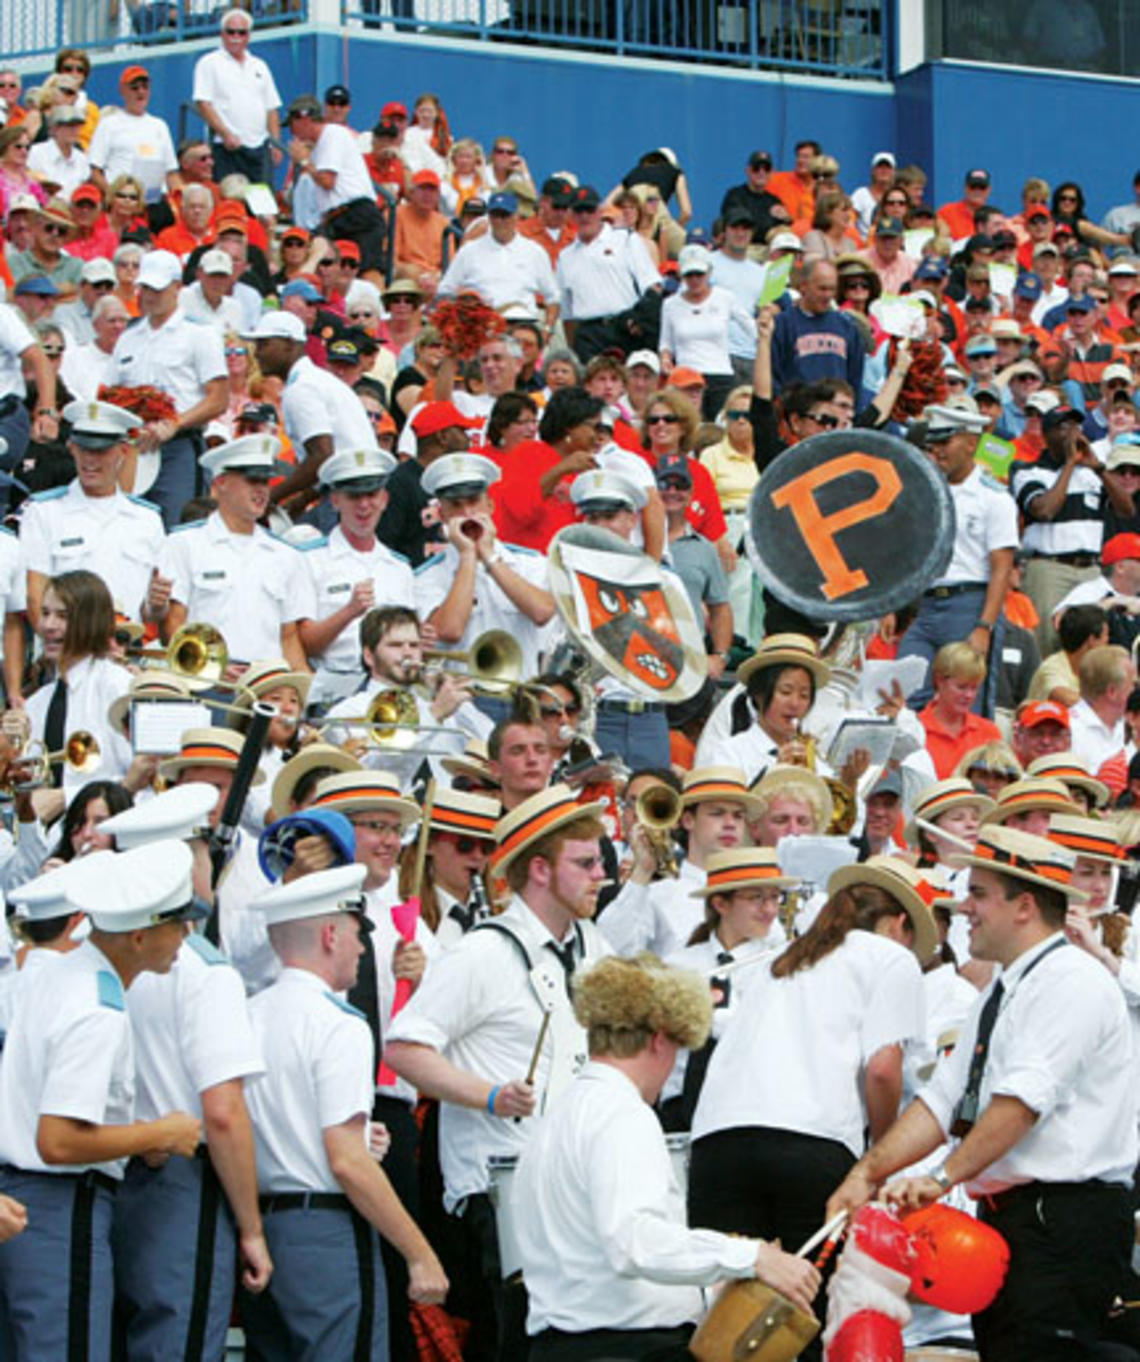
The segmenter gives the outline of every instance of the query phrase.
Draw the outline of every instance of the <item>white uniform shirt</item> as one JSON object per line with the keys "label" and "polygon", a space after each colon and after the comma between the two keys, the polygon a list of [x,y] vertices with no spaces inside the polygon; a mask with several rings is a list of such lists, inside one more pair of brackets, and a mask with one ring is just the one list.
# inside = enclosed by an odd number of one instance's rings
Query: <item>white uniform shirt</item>
{"label": "white uniform shirt", "polygon": [[259,908],[250,907],[254,900],[272,886],[260,868],[257,852],[257,840],[240,828],[232,855],[225,868],[217,889],[221,944],[224,953],[238,971],[249,994],[257,993],[276,981],[280,973],[280,960],[269,941],[265,915]]}
{"label": "white uniform shirt", "polygon": [[[443,1053],[453,1064],[496,1085],[526,1077],[544,1015],[531,985],[528,970],[515,943],[494,927],[479,927],[442,954],[408,1004],[390,1026],[387,1039],[424,1045]],[[444,1206],[451,1212],[467,1196],[488,1190],[487,1159],[520,1153],[538,1123],[534,1118],[516,1121],[444,1102],[440,1108],[440,1151],[445,1187]],[[555,939],[517,895],[496,921],[508,926],[524,941],[534,964],[558,962],[544,944]],[[577,923],[572,931],[584,947],[584,955],[576,947],[577,969],[612,953],[599,929],[589,921]],[[550,1077],[551,1050],[548,1042],[539,1058],[534,1084],[540,1109]]]}
{"label": "white uniform shirt", "polygon": [[517,233],[507,244],[500,244],[489,231],[483,235],[465,242],[456,253],[440,283],[438,293],[444,297],[475,290],[489,306],[498,309],[512,303],[522,303],[535,312],[557,300],[557,286],[547,252],[535,242]]}
{"label": "white uniform shirt", "polygon": [[1105,761],[1124,752],[1128,739],[1128,731],[1123,717],[1110,727],[1102,721],[1086,700],[1081,699],[1069,709],[1071,742],[1070,746],[1073,753],[1087,762],[1091,771],[1095,774]]}
{"label": "white uniform shirt", "polygon": [[153,1120],[171,1111],[185,1111],[202,1118],[201,1094],[218,1084],[262,1073],[261,1054],[251,1026],[242,979],[224,956],[201,935],[193,934],[186,938],[168,974],[144,973],[135,978],[127,995],[128,1011],[134,1034],[137,1086],[136,1119]]}
{"label": "white uniform shirt", "polygon": [[47,1166],[36,1148],[36,1132],[40,1116],[50,1115],[98,1125],[127,1125],[133,1120],[134,1072],[131,1031],[122,983],[108,959],[88,940],[71,952],[56,955],[37,974],[38,988],[25,990],[6,1040],[0,1074],[0,1161],[27,1171],[74,1174],[92,1168],[121,1179],[126,1160],[59,1166]]}
{"label": "white uniform shirt", "polygon": [[632,307],[643,292],[660,283],[660,276],[650,259],[644,243],[638,234],[606,224],[590,243],[575,238],[558,257],[556,276],[561,295],[561,309],[564,320],[580,320],[608,317]]}
{"label": "white uniform shirt", "polygon": [[674,1175],[661,1125],[630,1079],[611,1064],[590,1062],[575,1081],[520,1158],[513,1195],[527,1213],[519,1216],[518,1236],[529,1301],[527,1329],[531,1336],[551,1327],[574,1334],[594,1329],[640,1329],[673,1327],[699,1318],[705,1306],[700,1288],[726,1278],[754,1277],[757,1241],[687,1227],[684,1195]]}
{"label": "white uniform shirt", "polygon": [[[406,559],[377,540],[367,552],[354,549],[338,524],[325,538],[314,540],[302,546],[304,560],[312,580],[316,621],[325,620],[345,606],[351,598],[354,587],[361,581],[372,580],[376,607],[393,606],[415,609],[414,580],[412,570]],[[346,625],[324,651],[310,660],[322,670],[341,673],[361,672],[360,617]]]}
{"label": "white uniform shirt", "polygon": [[87,156],[78,145],[73,148],[70,155],[65,156],[56,140],[51,136],[45,141],[33,144],[28,153],[27,166],[29,171],[43,181],[58,185],[57,195],[69,202],[75,189],[90,177],[90,165]]}
{"label": "white uniform shirt", "polygon": [[288,1191],[343,1192],[328,1162],[322,1132],[357,1117],[371,1115],[373,1097],[373,1045],[368,1026],[362,1014],[334,994],[319,976],[301,968],[284,968],[276,983],[258,995],[250,1004],[254,1033],[264,1056],[266,1071],[246,1084],[246,1099],[254,1129],[259,1189],[263,1194]]}
{"label": "white uniform shirt", "polygon": [[[81,730],[91,732],[98,742],[101,756],[98,777],[102,780],[122,780],[132,760],[131,748],[121,732],[111,728],[107,712],[111,703],[129,691],[131,674],[125,667],[105,658],[87,657],[71,667],[67,675],[67,703],[64,730],[65,738]],[[43,742],[47,715],[56,682],[52,680],[35,691],[26,701],[26,712],[30,721],[32,738]],[[64,764],[62,787],[68,799],[91,778]]]}
{"label": "white uniform shirt", "polygon": [[746,328],[754,320],[730,289],[714,285],[709,296],[700,303],[690,301],[679,291],[668,298],[663,304],[660,349],[670,351],[676,364],[694,368],[698,373],[723,375],[732,373],[731,348],[729,343],[730,327]]}
{"label": "white uniform shirt", "polygon": [[307,441],[319,436],[331,436],[335,451],[376,448],[376,438],[366,411],[356,394],[347,385],[330,373],[320,369],[304,355],[290,370],[282,398],[282,418],[285,429],[300,458],[305,458],[304,448]]}
{"label": "white uniform shirt", "polygon": [[4,527],[0,527],[0,608],[5,614],[26,610],[26,575],[21,544],[14,532]]}
{"label": "white uniform shirt", "polygon": [[990,575],[989,555],[996,550],[1017,548],[1019,542],[1017,508],[1008,491],[989,485],[980,467],[976,467],[963,482],[947,485],[954,504],[956,527],[952,557],[945,573],[934,585],[969,582],[976,583],[988,582]]}
{"label": "white uniform shirt", "polygon": [[100,386],[109,385],[112,362],[112,354],[100,348],[95,342],[81,345],[68,344],[65,349],[59,375],[76,400],[93,400]]}
{"label": "white uniform shirt", "polygon": [[222,338],[216,330],[191,321],[178,310],[157,330],[145,317],[127,327],[114,347],[109,379],[112,384],[154,385],[167,392],[180,414],[198,404],[204,396],[206,383],[227,376]]}
{"label": "white uniform shirt", "polygon": [[109,184],[121,175],[131,175],[142,183],[147,202],[156,202],[165,192],[167,175],[178,171],[178,163],[168,126],[161,118],[149,113],[135,115],[122,111],[103,111],[88,150],[89,164],[103,172]]}
{"label": "white uniform shirt", "polygon": [[25,504],[20,524],[20,541],[26,569],[49,577],[80,568],[97,573],[105,582],[116,605],[134,620],[139,618],[152,570],[159,562],[166,538],[161,517],[154,504],[117,490],[109,497],[88,497],[76,478],[69,485],[33,495]]}
{"label": "white uniform shirt", "polygon": [[0,396],[14,395],[22,400],[28,395],[22,368],[21,357],[26,350],[39,342],[26,324],[21,313],[14,306],[0,304]]}
{"label": "white uniform shirt", "polygon": [[[703,767],[709,765],[732,765],[744,770],[749,784],[778,761],[778,744],[769,737],[754,718],[748,729],[740,733],[731,733],[733,707],[737,697],[745,694],[745,688],[738,683],[732,687],[718,703],[709,718],[698,742],[693,767]],[[749,711],[754,714],[750,702]]]}
{"label": "white uniform shirt", "polygon": [[[459,651],[469,649],[476,638],[487,630],[503,630],[511,633],[519,644],[523,653],[522,675],[531,676],[538,672],[538,655],[542,644],[541,629],[518,608],[494,580],[487,568],[480,562],[476,566],[474,599],[466,628],[460,641],[449,646]],[[424,622],[445,600],[453,586],[459,564],[459,552],[449,543],[438,553],[429,558],[414,571],[414,582],[417,613]],[[501,543],[500,547],[508,566],[531,585],[548,590],[548,565],[545,555],[524,547]]]}
{"label": "white uniform shirt", "polygon": [[[1051,949],[1063,936],[1057,932],[1023,954],[1001,973],[1003,995],[982,1077],[979,1110],[984,1111],[994,1096],[1014,1096],[1037,1114],[1037,1121],[1015,1146],[965,1185],[973,1197],[992,1194],[1027,1181],[1082,1182],[1096,1179],[1130,1186],[1137,1158],[1136,1097],[1127,1008],[1120,987],[1105,968],[1082,950],[1067,944]],[[946,1133],[953,1121],[955,1107],[965,1090],[981,1012],[994,985],[978,998],[953,1053],[919,1095]],[[1027,967],[1048,950],[1049,954],[1027,974]]]}
{"label": "white uniform shirt", "polygon": [[346,127],[326,122],[312,152],[312,165],[315,170],[335,172],[336,179],[332,190],[324,190],[315,180],[317,205],[322,215],[356,200],[363,199],[375,203],[375,193],[363,154],[355,134]]}
{"label": "white uniform shirt", "polygon": [[222,47],[200,57],[194,67],[192,100],[211,104],[228,129],[238,137],[243,147],[257,148],[263,145],[269,135],[267,115],[282,104],[270,69],[264,61],[246,52],[243,59],[235,58]]}
{"label": "white uniform shirt", "polygon": [[211,328],[223,338],[230,332],[237,334],[245,329],[245,318],[239,301],[232,295],[223,296],[217,308],[211,306],[204,295],[200,280],[182,289],[179,295],[179,308],[190,322]]}
{"label": "white uniform shirt", "polygon": [[166,542],[160,572],[173,580],[172,598],[186,607],[190,621],[207,621],[223,632],[232,658],[249,661],[280,656],[282,627],[303,618],[313,618],[312,585],[302,556],[296,549],[257,525],[252,535],[232,534],[216,510],[204,521],[178,526]]}
{"label": "white uniform shirt", "polygon": [[736,1127],[764,1126],[841,1141],[857,1156],[863,1152],[867,1119],[861,1079],[867,1062],[884,1046],[921,1040],[925,1032],[921,975],[913,954],[898,943],[859,929],[851,930],[841,945],[813,966],[776,979],[765,964],[753,967],[745,1003],[727,1028],[712,1057],[693,1122],[693,1138]]}
{"label": "white uniform shirt", "polygon": [[601,926],[606,938],[619,955],[632,955],[647,949],[664,959],[686,946],[693,930],[704,920],[704,900],[692,897],[694,892],[703,888],[707,880],[706,872],[686,857],[679,865],[677,877],[662,878],[644,886],[627,882],[617,896],[607,904],[601,916]]}

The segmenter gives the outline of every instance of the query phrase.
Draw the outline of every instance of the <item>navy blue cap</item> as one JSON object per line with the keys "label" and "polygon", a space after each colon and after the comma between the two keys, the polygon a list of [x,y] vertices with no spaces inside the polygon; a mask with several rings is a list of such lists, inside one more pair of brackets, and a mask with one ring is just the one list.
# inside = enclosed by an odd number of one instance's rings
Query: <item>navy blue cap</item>
{"label": "navy blue cap", "polygon": [[913,278],[919,280],[940,280],[946,277],[948,273],[948,263],[940,257],[926,257],[921,262],[915,272]]}
{"label": "navy blue cap", "polygon": [[673,453],[660,456],[654,469],[656,482],[660,487],[666,480],[675,479],[683,481],[690,489],[693,484],[692,474],[688,464],[687,456],[680,453]]}
{"label": "navy blue cap", "polygon": [[1035,302],[1040,298],[1043,291],[1043,285],[1041,279],[1035,274],[1028,272],[1022,274],[1015,285],[1014,292],[1015,296],[1022,298],[1028,301]]}
{"label": "navy blue cap", "polygon": [[1097,305],[1095,301],[1087,295],[1082,295],[1078,297],[1070,297],[1065,304],[1067,313],[1091,313],[1096,311]]}
{"label": "navy blue cap", "polygon": [[31,275],[21,279],[16,285],[14,291],[15,296],[26,295],[49,297],[56,297],[60,296],[60,291],[46,275]]}
{"label": "navy blue cap", "polygon": [[499,191],[491,195],[487,201],[487,212],[492,215],[497,214],[514,214],[518,212],[518,199],[515,193],[508,191]]}

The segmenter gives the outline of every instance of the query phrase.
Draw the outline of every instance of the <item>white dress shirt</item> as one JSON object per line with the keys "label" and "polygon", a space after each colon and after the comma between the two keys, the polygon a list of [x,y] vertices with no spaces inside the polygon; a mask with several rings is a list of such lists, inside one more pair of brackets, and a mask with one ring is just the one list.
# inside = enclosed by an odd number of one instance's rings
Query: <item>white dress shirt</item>
{"label": "white dress shirt", "polygon": [[595,239],[588,243],[577,237],[559,256],[556,271],[560,292],[563,319],[577,321],[608,317],[632,307],[643,292],[660,284],[660,276],[650,259],[642,238],[636,233],[605,224]]}
{"label": "white dress shirt", "polygon": [[1073,753],[1087,762],[1091,771],[1095,774],[1105,761],[1124,752],[1128,739],[1128,731],[1123,717],[1110,726],[1103,722],[1086,700],[1081,699],[1069,709],[1071,745]]}
{"label": "white dress shirt", "polygon": [[1019,542],[1017,508],[1007,490],[989,485],[980,467],[976,467],[964,481],[948,486],[954,506],[956,530],[951,560],[945,572],[933,585],[988,582],[991,574],[989,555],[996,550],[1017,548]]}
{"label": "white dress shirt", "polygon": [[207,621],[223,632],[232,658],[249,661],[281,656],[283,626],[313,616],[312,587],[302,554],[258,525],[252,535],[231,533],[217,510],[205,520],[178,526],[166,541],[160,571],[173,581],[172,598],[186,607],[189,621]]}
{"label": "white dress shirt", "polygon": [[69,342],[65,348],[61,365],[60,377],[76,400],[94,400],[99,387],[110,384],[110,373],[112,365],[112,354],[101,348],[96,342],[74,345]]}
{"label": "white dress shirt", "polygon": [[270,68],[263,60],[247,52],[239,59],[220,47],[200,57],[194,67],[192,100],[209,102],[229,130],[238,137],[243,147],[253,149],[261,147],[269,137],[268,114],[282,105]]}
{"label": "white dress shirt", "polygon": [[618,954],[631,955],[648,950],[665,959],[687,945],[691,933],[704,919],[704,900],[692,897],[694,892],[703,888],[707,880],[706,872],[686,857],[679,864],[677,877],[665,877],[643,886],[627,882],[617,896],[606,905],[601,917],[601,926],[607,940]]}
{"label": "white dress shirt", "polygon": [[705,1306],[700,1288],[726,1278],[754,1277],[757,1241],[687,1227],[684,1195],[673,1172],[665,1139],[654,1113],[625,1074],[605,1062],[589,1062],[541,1126],[519,1160],[513,1195],[527,1213],[519,1216],[518,1235],[529,1302],[527,1329],[532,1336],[550,1327],[573,1334],[595,1329],[642,1329],[674,1327],[699,1318]]}
{"label": "white dress shirt", "polygon": [[31,496],[24,507],[20,523],[20,541],[27,570],[49,577],[80,568],[94,572],[104,580],[117,607],[133,619],[139,619],[153,568],[159,563],[166,537],[160,513],[152,503],[117,490],[110,497],[89,497],[76,478],[70,484]]}
{"label": "white dress shirt", "polygon": [[21,314],[13,305],[0,304],[0,393],[16,396],[23,401],[27,394],[21,358],[25,351],[38,343],[37,337],[30,331]]}
{"label": "white dress shirt", "polygon": [[472,290],[478,293],[489,306],[499,309],[513,303],[522,303],[535,313],[557,300],[557,286],[547,252],[535,242],[517,233],[507,244],[500,244],[489,231],[483,235],[465,242],[456,253],[440,283],[438,293],[445,297]]}
{"label": "white dress shirt", "polygon": [[[387,1040],[425,1045],[444,1054],[456,1067],[497,1084],[523,1080],[527,1075],[544,1014],[530,982],[529,971],[517,946],[501,931],[487,925],[472,930],[441,956],[407,1005],[390,1025]],[[539,1122],[536,1117],[515,1121],[445,1102],[440,1106],[440,1153],[445,1186],[444,1205],[451,1212],[467,1197],[488,1190],[488,1158],[519,1154]],[[534,964],[556,962],[545,944],[555,939],[517,895],[495,921],[513,930],[524,942]],[[569,939],[577,938],[578,969],[612,953],[599,929],[589,921],[576,923]],[[540,1054],[534,1082],[537,1098],[536,1112],[542,1110],[551,1076],[551,1047],[547,1043]],[[579,1029],[580,1058],[585,1061],[585,1033]]]}
{"label": "white dress shirt", "polygon": [[282,398],[282,421],[299,459],[304,460],[306,442],[319,436],[331,437],[335,452],[377,448],[376,438],[366,411],[355,392],[332,374],[319,368],[306,356],[302,356],[289,372]]}
{"label": "white dress shirt", "polygon": [[90,177],[89,159],[79,146],[74,147],[69,155],[65,156],[55,138],[49,136],[46,141],[33,144],[28,153],[27,160],[28,170],[41,180],[58,186],[56,194],[69,202],[74,191]]}
{"label": "white dress shirt", "polygon": [[[1130,1029],[1123,992],[1105,968],[1083,951],[1065,943],[1058,931],[1024,953],[1001,973],[1003,994],[982,1078],[979,1111],[984,1111],[994,1096],[1015,1097],[1038,1116],[1035,1123],[1016,1145],[965,1185],[975,1198],[1027,1182],[1082,1182],[1096,1179],[1130,1186],[1137,1161],[1137,1105]],[[996,983],[979,996],[949,1062],[939,1065],[920,1097],[947,1134],[966,1084],[982,1009]]]}
{"label": "white dress shirt", "polygon": [[861,1076],[868,1062],[881,1048],[921,1040],[925,1032],[921,974],[913,954],[895,941],[855,928],[840,945],[814,965],[777,979],[763,963],[752,968],[745,1003],[730,1022],[711,1059],[693,1122],[693,1140],[720,1130],[758,1126],[786,1130],[841,1142],[857,1156],[863,1152],[867,1118]]}
{"label": "white dress shirt", "polygon": [[128,1011],[134,1034],[137,1084],[136,1113],[139,1120],[153,1120],[172,1111],[186,1111],[202,1119],[201,1095],[214,1086],[235,1079],[247,1079],[263,1071],[260,1049],[253,1034],[244,987],[239,974],[206,938],[194,932],[183,942],[171,970],[163,975],[145,971],[134,980],[127,994]]}
{"label": "white dress shirt", "polygon": [[[694,758],[694,768],[710,765],[733,765],[743,770],[750,784],[778,760],[778,744],[766,734],[754,717],[748,729],[740,733],[731,733],[733,709],[737,697],[745,694],[745,687],[736,683],[715,706],[702,732]],[[755,714],[749,701],[749,712]]]}
{"label": "white dress shirt", "polygon": [[135,1082],[131,1032],[123,986],[111,963],[89,939],[70,952],[54,955],[37,970],[37,988],[24,990],[5,1043],[3,1063],[0,1067],[0,1161],[30,1172],[71,1174],[94,1168],[114,1178],[122,1178],[126,1159],[61,1166],[44,1163],[35,1141],[40,1116],[49,1115],[97,1125],[127,1125],[133,1120]]}
{"label": "white dress shirt", "polygon": [[250,1006],[254,1032],[264,1055],[266,1071],[246,1084],[246,1099],[254,1129],[259,1190],[263,1193],[290,1191],[341,1192],[325,1151],[324,1131],[361,1116],[369,1118],[373,1099],[374,1056],[371,1034],[363,1015],[329,990],[324,980],[306,969],[285,967],[276,983],[253,999]]}
{"label": "white dress shirt", "polygon": [[222,337],[215,329],[191,321],[177,310],[157,329],[144,317],[127,327],[115,344],[110,374],[111,384],[152,385],[161,388],[174,400],[176,409],[181,415],[203,399],[207,382],[227,376]]}
{"label": "white dress shirt", "polygon": [[[99,780],[122,780],[132,760],[131,748],[121,732],[112,728],[108,718],[108,710],[112,702],[128,692],[132,674],[124,667],[108,659],[89,656],[71,666],[66,676],[67,702],[64,730],[65,738],[81,730],[89,732],[97,739],[100,751]],[[50,681],[35,691],[26,701],[26,712],[31,724],[31,738],[44,743],[46,719],[56,682]],[[64,764],[62,787],[68,800],[91,778]]]}
{"label": "white dress shirt", "polygon": [[21,543],[14,532],[4,527],[0,527],[0,610],[5,614],[26,610],[26,574]]}
{"label": "white dress shirt", "polygon": [[312,166],[316,171],[335,172],[336,180],[331,190],[324,190],[315,180],[317,206],[322,215],[361,198],[375,203],[375,193],[363,154],[355,134],[349,128],[326,122],[312,152]]}

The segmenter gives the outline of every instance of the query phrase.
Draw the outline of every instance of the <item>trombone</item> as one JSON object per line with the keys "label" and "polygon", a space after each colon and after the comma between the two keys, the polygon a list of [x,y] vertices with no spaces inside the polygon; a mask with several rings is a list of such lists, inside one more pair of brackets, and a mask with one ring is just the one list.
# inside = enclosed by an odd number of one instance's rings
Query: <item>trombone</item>
{"label": "trombone", "polygon": [[468,650],[424,649],[424,658],[466,664],[466,673],[477,690],[489,695],[500,695],[514,689],[521,680],[524,660],[521,646],[511,633],[501,630],[488,630],[477,636]]}
{"label": "trombone", "polygon": [[371,701],[365,714],[360,716],[327,719],[316,728],[318,734],[340,727],[366,727],[369,746],[393,751],[411,747],[419,734],[431,732],[446,732],[455,734],[458,730],[439,725],[427,725],[419,723],[419,710],[415,698],[409,691],[397,688],[377,692]]}
{"label": "trombone", "polygon": [[175,633],[166,648],[148,648],[135,651],[129,655],[133,658],[162,657],[167,663],[165,669],[189,681],[203,685],[238,690],[242,689],[240,683],[224,683],[221,679],[229,663],[229,653],[224,637],[213,625],[203,622],[192,622],[184,625]]}
{"label": "trombone", "polygon": [[680,795],[665,783],[659,782],[648,786],[636,797],[634,808],[635,821],[643,827],[654,852],[658,874],[675,878],[678,874],[677,857],[671,834],[680,821],[682,806]]}

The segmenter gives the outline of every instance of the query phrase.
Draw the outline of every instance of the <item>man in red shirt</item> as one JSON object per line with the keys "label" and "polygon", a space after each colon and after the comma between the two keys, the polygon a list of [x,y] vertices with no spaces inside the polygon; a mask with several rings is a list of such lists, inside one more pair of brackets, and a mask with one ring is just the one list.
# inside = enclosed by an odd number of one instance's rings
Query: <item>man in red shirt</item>
{"label": "man in red shirt", "polygon": [[787,209],[791,221],[812,216],[815,198],[815,184],[811,168],[812,161],[821,154],[821,143],[811,139],[805,139],[795,145],[795,162],[792,170],[775,172],[769,175],[766,187],[769,193],[776,195]]}
{"label": "man in red shirt", "polygon": [[965,240],[975,233],[975,211],[986,204],[990,195],[991,183],[989,172],[983,169],[974,169],[967,172],[963,200],[947,203],[939,207],[937,215],[946,225],[954,241]]}

